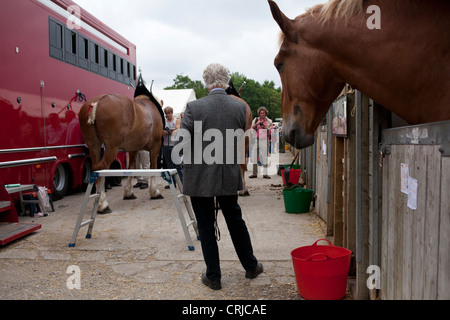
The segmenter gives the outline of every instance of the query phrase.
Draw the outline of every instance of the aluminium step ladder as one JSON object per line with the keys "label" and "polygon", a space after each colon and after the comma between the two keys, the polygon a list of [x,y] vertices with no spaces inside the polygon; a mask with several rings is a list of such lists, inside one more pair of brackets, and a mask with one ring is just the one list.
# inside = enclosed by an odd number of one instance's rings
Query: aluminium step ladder
{"label": "aluminium step ladder", "polygon": [[[93,172],[91,174],[90,180],[84,198],[69,247],[75,247],[76,238],[81,227],[88,225],[88,229],[86,238],[91,238],[98,207],[100,196],[99,190],[103,190],[106,177],[115,177],[154,176],[159,176],[169,183],[170,188],[175,204],[186,240],[190,251],[194,251],[195,249],[188,229],[191,225],[193,227],[198,239],[199,239],[198,227],[191,206],[183,192],[181,180],[180,180],[176,169],[153,169],[149,170],[105,170]],[[84,221],[83,220],[88,203],[93,198],[94,203],[90,218]],[[187,210],[190,221],[187,223],[179,200],[182,199]],[[100,178],[99,184],[95,194],[91,194],[94,183]],[[173,184],[175,180],[177,187]]]}

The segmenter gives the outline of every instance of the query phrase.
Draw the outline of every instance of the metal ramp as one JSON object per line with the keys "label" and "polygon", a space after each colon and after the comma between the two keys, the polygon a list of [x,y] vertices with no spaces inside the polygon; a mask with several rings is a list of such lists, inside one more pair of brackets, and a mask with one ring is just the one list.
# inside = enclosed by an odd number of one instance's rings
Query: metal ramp
{"label": "metal ramp", "polygon": [[[91,238],[97,212],[100,195],[99,190],[103,190],[106,177],[116,177],[153,176],[161,177],[169,183],[170,189],[176,206],[183,231],[185,235],[189,250],[194,251],[195,249],[188,228],[192,225],[199,240],[199,237],[197,223],[190,204],[183,193],[182,184],[176,169],[153,169],[151,170],[105,170],[93,172],[92,171],[91,176],[74,230],[72,238],[69,247],[75,247],[76,240],[79,231],[81,227],[88,226],[86,238]],[[83,221],[89,200],[94,200],[94,203],[90,218],[84,221]],[[180,199],[182,199],[187,210],[190,221],[187,223],[181,206]],[[94,183],[100,178],[99,184],[97,189],[97,193],[91,194]],[[173,184],[175,180],[177,187]]]}

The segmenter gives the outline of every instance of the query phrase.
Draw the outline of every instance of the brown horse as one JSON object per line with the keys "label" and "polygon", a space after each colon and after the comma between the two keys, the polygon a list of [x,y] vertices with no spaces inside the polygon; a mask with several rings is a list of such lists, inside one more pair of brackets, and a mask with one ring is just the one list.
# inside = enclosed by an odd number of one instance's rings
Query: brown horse
{"label": "brown horse", "polygon": [[[145,87],[140,76],[134,101],[123,95],[102,95],[87,101],[80,110],[79,119],[83,138],[89,149],[93,171],[108,169],[116,157],[119,149],[129,152],[130,169],[136,169],[136,154],[141,150],[146,150],[150,152],[150,169],[157,169],[157,160],[160,150],[162,133],[164,126],[164,116],[160,104]],[[98,209],[99,213],[111,213],[106,200],[104,190],[101,191]],[[135,199],[132,190],[132,177],[129,177],[124,187],[124,199]],[[150,177],[150,195],[151,199],[161,198],[161,192],[155,187],[154,177]],[[105,152],[100,160],[100,153],[103,142]]]}
{"label": "brown horse", "polygon": [[280,74],[283,88],[282,102],[283,116],[283,132],[286,140],[298,148],[304,148],[313,144],[315,131],[332,103],[347,83],[412,124],[450,120],[450,43],[447,30],[450,30],[450,2],[445,0],[413,1],[367,0],[333,0],[323,5],[315,6],[293,20],[283,14],[275,2],[268,0],[274,18],[282,30],[280,51],[275,59],[275,65]]}

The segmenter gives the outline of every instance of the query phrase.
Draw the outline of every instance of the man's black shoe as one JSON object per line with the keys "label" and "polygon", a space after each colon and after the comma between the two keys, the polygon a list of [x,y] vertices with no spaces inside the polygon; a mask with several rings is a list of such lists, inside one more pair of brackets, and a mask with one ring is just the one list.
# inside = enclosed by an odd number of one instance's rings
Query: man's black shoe
{"label": "man's black shoe", "polygon": [[263,272],[263,265],[259,262],[258,261],[257,267],[252,271],[247,271],[245,275],[245,278],[249,279],[253,279],[257,277],[257,276]]}
{"label": "man's black shoe", "polygon": [[133,188],[139,188],[140,187],[142,183],[140,182],[136,183],[134,186],[133,184]]}
{"label": "man's black shoe", "polygon": [[148,187],[148,183],[142,183],[141,182],[140,189],[147,189]]}
{"label": "man's black shoe", "polygon": [[212,281],[207,278],[206,273],[203,273],[201,277],[201,280],[203,284],[207,286],[213,290],[218,290],[222,289],[221,283],[220,280],[216,281]]}

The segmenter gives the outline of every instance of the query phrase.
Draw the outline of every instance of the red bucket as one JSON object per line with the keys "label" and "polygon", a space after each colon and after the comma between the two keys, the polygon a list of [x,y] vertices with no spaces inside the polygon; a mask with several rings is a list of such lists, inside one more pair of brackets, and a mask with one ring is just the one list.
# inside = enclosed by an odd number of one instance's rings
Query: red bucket
{"label": "red bucket", "polygon": [[[289,180],[288,182],[293,185],[297,185],[299,182],[301,171],[301,169],[293,169],[291,168],[289,172]],[[283,168],[281,171],[282,181],[283,179],[283,185],[287,185],[285,179],[286,181],[284,173],[285,171]]]}
{"label": "red bucket", "polygon": [[[299,247],[291,252],[298,290],[301,297],[310,300],[338,300],[344,298],[346,293],[351,251],[347,249],[335,246],[329,241],[325,239],[320,239],[310,246]],[[322,240],[327,241],[329,245],[317,245],[317,242]]]}

